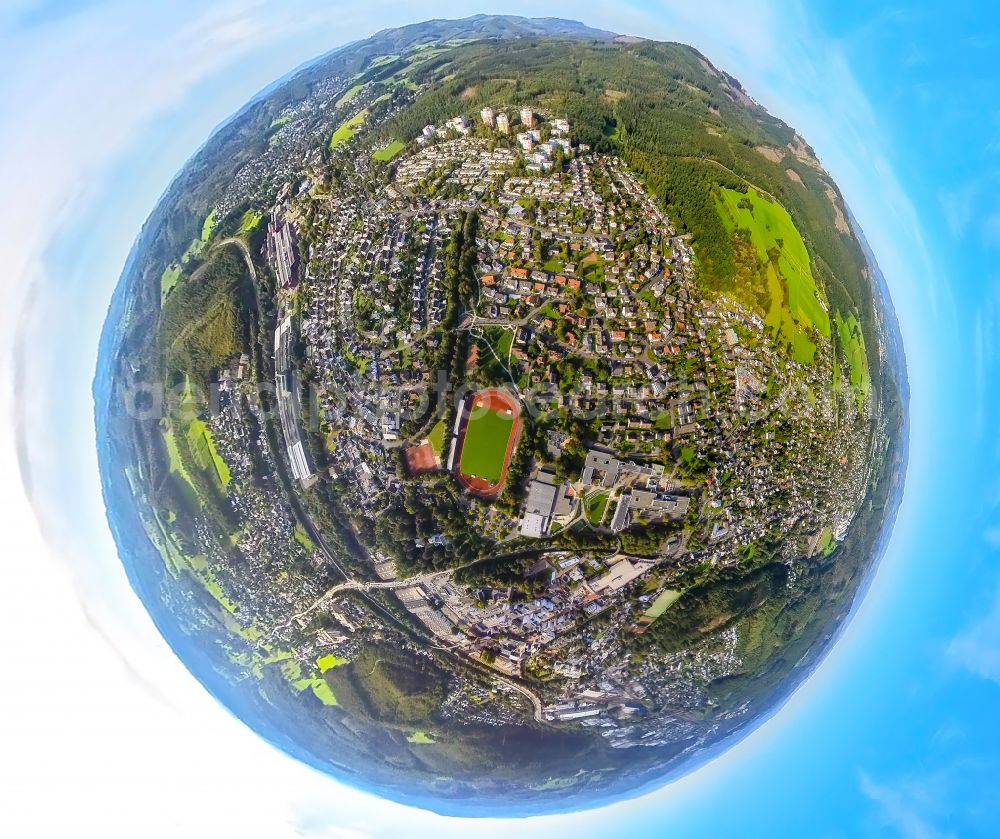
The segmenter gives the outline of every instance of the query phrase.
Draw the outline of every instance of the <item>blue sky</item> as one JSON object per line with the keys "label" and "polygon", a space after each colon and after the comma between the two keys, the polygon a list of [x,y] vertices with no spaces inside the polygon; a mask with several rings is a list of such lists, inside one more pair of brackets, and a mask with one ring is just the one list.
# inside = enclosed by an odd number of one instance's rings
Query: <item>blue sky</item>
{"label": "blue sky", "polygon": [[0,831],[11,836],[213,836],[320,837],[508,835],[503,822],[465,823],[379,802],[304,769],[259,741],[213,702],[169,654],[126,584],[104,523],[98,490],[89,390],[103,313],[133,239],[169,180],[215,126],[276,77],[326,49],[392,24],[490,11],[573,17],[607,29],[691,43],[741,80],[754,97],[801,131],[836,178],[878,255],[899,312],[913,393],[910,480],[892,544],[869,595],[844,637],[814,677],[775,718],[721,759],[654,794],[592,813],[519,822],[524,835],[816,836],[976,837],[998,834],[1000,803],[993,792],[1000,773],[1000,454],[996,433],[1000,258],[1000,15],[986,5],[910,3],[896,9],[857,2],[660,3],[446,2],[418,4],[240,0],[153,2],[7,0],[0,11],[0,126],[5,141],[0,163],[0,341],[0,494],[9,578],[0,589],[6,667],[0,672],[2,765],[12,779],[0,812]]}

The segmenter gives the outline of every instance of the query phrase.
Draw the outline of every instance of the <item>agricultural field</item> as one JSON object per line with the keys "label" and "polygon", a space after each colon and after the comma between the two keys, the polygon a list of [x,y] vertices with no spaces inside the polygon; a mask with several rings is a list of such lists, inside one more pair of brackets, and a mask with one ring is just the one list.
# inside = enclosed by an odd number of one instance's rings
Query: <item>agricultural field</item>
{"label": "agricultural field", "polygon": [[835,316],[835,323],[841,347],[850,369],[850,383],[859,401],[863,401],[869,390],[870,382],[864,338],[859,321],[852,312],[845,320],[839,312]]}
{"label": "agricultural field", "polygon": [[493,410],[486,411],[476,410],[474,415],[469,421],[462,450],[460,469],[467,476],[481,478],[495,484],[501,480],[509,440],[514,426],[514,417],[505,413]]}
{"label": "agricultural field", "polygon": [[204,421],[196,419],[189,424],[187,431],[187,440],[196,462],[200,467],[216,476],[223,490],[227,489],[231,479],[231,474],[228,466],[217,450],[212,433]]}
{"label": "agricultural field", "polygon": [[765,318],[766,323],[792,346],[797,360],[803,363],[812,363],[816,348],[808,333],[814,327],[826,338],[831,334],[830,319],[811,269],[809,256],[802,238],[785,208],[754,190],[744,193],[723,187],[719,192],[718,208],[728,232],[747,231],[761,263],[766,269],[770,305]]}
{"label": "agricultural field", "polygon": [[164,440],[168,456],[168,467],[170,472],[178,476],[190,489],[197,497],[197,491],[195,481],[185,466],[181,456],[177,439],[172,428],[168,426],[163,433]]}

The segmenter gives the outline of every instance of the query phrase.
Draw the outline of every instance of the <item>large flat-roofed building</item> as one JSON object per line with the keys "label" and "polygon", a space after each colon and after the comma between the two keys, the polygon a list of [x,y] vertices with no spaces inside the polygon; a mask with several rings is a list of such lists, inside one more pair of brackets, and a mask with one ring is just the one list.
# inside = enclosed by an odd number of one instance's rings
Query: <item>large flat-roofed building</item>
{"label": "large flat-roofed building", "polygon": [[608,453],[591,449],[587,454],[581,476],[581,483],[587,486],[600,486],[604,488],[612,488],[621,481],[627,479],[650,479],[657,481],[663,476],[664,468],[662,464],[640,464],[629,461],[623,461]]}
{"label": "large flat-roofed building", "polygon": [[520,526],[521,535],[537,538],[547,533],[553,518],[567,516],[572,513],[574,504],[571,487],[558,482],[555,473],[546,468],[539,471],[530,483]]}
{"label": "large flat-roofed building", "polygon": [[612,455],[600,451],[590,450],[587,454],[581,478],[581,482],[585,485],[597,485],[608,488],[612,487],[618,482],[621,471],[621,462]]}
{"label": "large flat-roofed building", "polygon": [[612,531],[619,532],[630,525],[633,512],[638,511],[647,519],[680,518],[686,515],[690,506],[690,497],[681,496],[638,489],[633,489],[619,496],[610,527]]}
{"label": "large flat-roofed building", "polygon": [[588,583],[591,590],[596,594],[602,594],[609,591],[617,591],[637,579],[648,571],[654,564],[654,560],[643,560],[619,559],[606,573]]}

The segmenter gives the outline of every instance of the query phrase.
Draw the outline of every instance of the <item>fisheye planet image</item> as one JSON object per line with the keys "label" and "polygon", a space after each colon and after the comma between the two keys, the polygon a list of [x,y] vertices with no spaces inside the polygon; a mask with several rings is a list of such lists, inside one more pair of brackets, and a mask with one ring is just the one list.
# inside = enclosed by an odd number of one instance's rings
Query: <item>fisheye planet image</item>
{"label": "fisheye planet image", "polygon": [[806,137],[766,110],[739,81],[691,46],[624,36],[564,20],[482,16],[389,29],[335,50],[275,82],[219,128],[176,176],[138,235],[104,325],[94,389],[98,452],[108,520],[130,583],[172,650],[204,688],[258,735],[313,768],[381,797],[452,815],[528,815],[596,807],[656,788],[707,763],[775,714],[830,650],[864,595],[893,527],[906,465],[907,385],[901,338],[887,287],[861,229]]}

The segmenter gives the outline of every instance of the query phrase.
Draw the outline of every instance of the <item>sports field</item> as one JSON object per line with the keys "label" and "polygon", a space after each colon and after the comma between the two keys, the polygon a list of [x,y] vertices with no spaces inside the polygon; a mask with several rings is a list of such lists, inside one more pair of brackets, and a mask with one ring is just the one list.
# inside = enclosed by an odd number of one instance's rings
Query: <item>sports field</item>
{"label": "sports field", "polygon": [[467,476],[486,480],[491,484],[499,483],[503,475],[509,441],[513,430],[515,419],[514,415],[505,411],[487,410],[477,406],[469,420],[461,455],[460,471]]}

